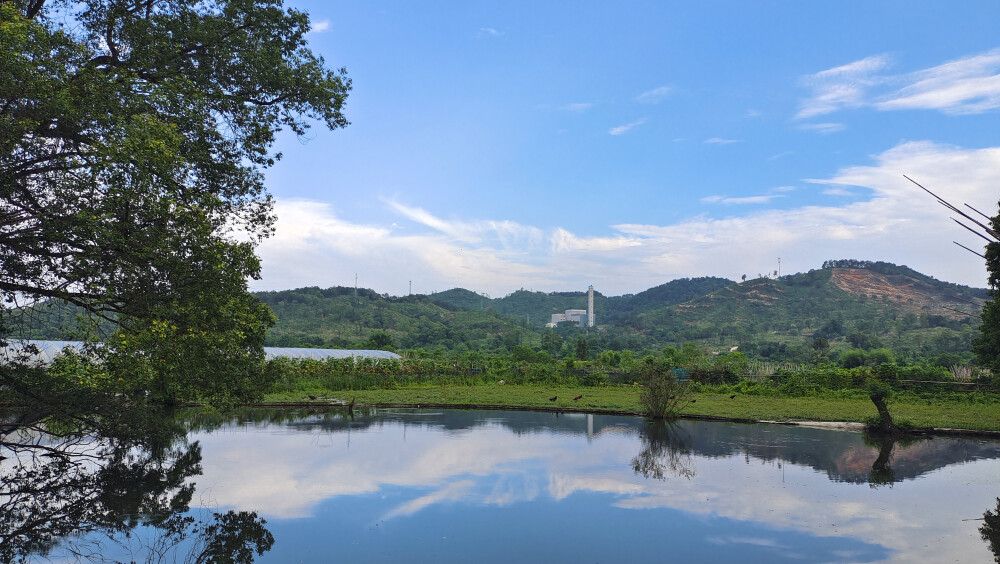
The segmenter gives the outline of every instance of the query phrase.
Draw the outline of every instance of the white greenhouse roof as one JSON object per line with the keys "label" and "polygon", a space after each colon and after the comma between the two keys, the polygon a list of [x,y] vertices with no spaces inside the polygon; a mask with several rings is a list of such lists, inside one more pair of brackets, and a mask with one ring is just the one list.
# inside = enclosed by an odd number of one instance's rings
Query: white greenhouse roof
{"label": "white greenhouse roof", "polygon": [[268,359],[280,357],[295,358],[306,358],[319,360],[323,360],[329,358],[346,358],[350,357],[361,358],[388,359],[401,359],[400,355],[389,351],[375,350],[329,349],[307,348],[275,347],[265,347],[264,350]]}
{"label": "white greenhouse roof", "polygon": [[[37,363],[48,365],[67,348],[80,352],[84,347],[84,343],[80,341],[15,340],[10,340],[6,347],[0,348],[0,362],[25,361],[32,364]],[[386,351],[374,350],[328,349],[308,348],[275,347],[264,347],[265,356],[268,360],[280,357],[293,358],[306,358],[318,360],[324,360],[328,358],[349,358],[400,359],[398,354]],[[29,346],[36,349],[30,352],[26,351]]]}

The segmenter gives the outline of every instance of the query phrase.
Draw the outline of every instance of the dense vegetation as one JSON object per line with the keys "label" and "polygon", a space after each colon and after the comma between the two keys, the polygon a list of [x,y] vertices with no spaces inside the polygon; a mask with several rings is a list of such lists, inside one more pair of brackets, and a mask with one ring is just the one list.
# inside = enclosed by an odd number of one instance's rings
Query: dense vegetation
{"label": "dense vegetation", "polygon": [[[0,284],[0,336],[38,336],[36,303],[53,315],[73,316],[76,336],[113,345],[93,348],[109,375],[102,395],[84,390],[92,405],[79,405],[66,382],[45,382],[45,374],[11,362],[0,366],[0,389],[16,403],[55,412],[92,411],[99,397],[112,405],[132,390],[145,389],[153,402],[170,403],[193,398],[214,398],[224,403],[251,399],[261,394],[263,341],[274,317],[246,287],[261,272],[254,245],[271,233],[274,219],[262,172],[281,156],[271,150],[278,132],[285,128],[301,135],[314,123],[334,130],[348,123],[341,110],[352,85],[343,70],[332,70],[307,48],[308,15],[283,8],[280,1],[215,0],[192,2],[26,0],[0,3]],[[73,305],[68,312],[47,303]]]}
{"label": "dense vegetation", "polygon": [[202,520],[189,511],[194,492],[192,478],[201,472],[198,445],[185,445],[170,416],[170,405],[194,399],[224,405],[257,400],[272,384],[261,347],[274,316],[248,289],[248,280],[260,276],[255,247],[273,228],[272,200],[264,188],[263,170],[280,157],[271,147],[282,128],[301,135],[313,124],[333,129],[348,125],[341,111],[352,85],[343,70],[332,70],[307,48],[308,15],[282,7],[280,0],[15,0],[0,2],[0,296],[0,346],[11,337],[47,337],[64,325],[90,344],[86,357],[66,355],[48,369],[6,354],[0,368],[0,558],[4,562],[34,561],[60,545],[81,561],[101,558],[99,533],[137,558],[207,562],[246,562],[270,548],[274,539],[254,512],[228,511]]}
{"label": "dense vegetation", "polygon": [[[521,346],[556,359],[592,359],[604,351],[630,351],[637,356],[690,342],[717,353],[736,347],[750,358],[773,363],[833,363],[847,368],[896,360],[905,363],[929,362],[944,367],[972,361],[971,343],[977,332],[979,307],[987,296],[986,290],[945,283],[890,263],[845,260],[825,262],[824,268],[774,279],[760,278],[739,283],[717,278],[680,279],[634,295],[607,297],[595,292],[596,329],[567,325],[545,328],[550,312],[586,307],[585,292],[544,293],[521,290],[502,298],[489,298],[460,288],[436,294],[393,297],[365,289],[316,287],[256,294],[275,314],[278,320],[267,336],[266,345],[344,348],[371,348],[458,355],[471,352],[508,354]],[[73,309],[48,303],[23,312],[20,337],[65,338],[78,334]]]}
{"label": "dense vegetation", "polygon": [[521,290],[502,298],[489,298],[460,288],[428,296],[389,297],[367,290],[310,288],[257,294],[278,315],[267,344],[287,346],[371,347],[373,335],[396,350],[424,349],[460,354],[467,352],[511,352],[520,345],[556,358],[574,357],[583,360],[607,350],[643,353],[692,342],[713,351],[724,352],[735,346],[750,357],[772,362],[835,362],[850,367],[890,358],[912,363],[929,359],[943,366],[971,361],[970,344],[976,333],[978,309],[987,291],[938,281],[890,262],[828,261],[822,269],[776,278],[761,278],[739,283],[717,278],[680,279],[634,295],[607,297],[595,292],[596,329],[571,326],[543,327],[553,312],[586,307],[585,292],[544,293]]}

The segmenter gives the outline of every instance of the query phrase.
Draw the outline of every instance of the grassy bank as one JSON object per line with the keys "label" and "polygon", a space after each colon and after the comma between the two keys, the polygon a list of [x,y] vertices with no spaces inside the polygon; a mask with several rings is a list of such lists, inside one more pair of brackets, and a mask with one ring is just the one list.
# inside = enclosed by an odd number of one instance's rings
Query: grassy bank
{"label": "grassy bank", "polygon": [[[321,389],[271,394],[265,400],[269,402],[294,402],[313,401],[318,403],[355,398],[358,403],[410,405],[427,404],[461,406],[493,406],[517,408],[569,408],[592,411],[611,411],[641,414],[638,387],[589,387],[506,385],[442,385],[410,386],[397,388],[331,392]],[[862,397],[843,397],[832,393],[801,397],[777,397],[738,394],[732,399],[730,395],[702,391],[691,396],[695,401],[687,406],[682,414],[749,420],[862,422],[865,418],[877,414],[872,402]],[[1000,403],[993,401],[981,402],[972,397],[929,400],[925,398],[904,396],[889,404],[895,419],[908,421],[913,426],[990,431],[1000,431]],[[310,393],[320,399],[310,401]]]}

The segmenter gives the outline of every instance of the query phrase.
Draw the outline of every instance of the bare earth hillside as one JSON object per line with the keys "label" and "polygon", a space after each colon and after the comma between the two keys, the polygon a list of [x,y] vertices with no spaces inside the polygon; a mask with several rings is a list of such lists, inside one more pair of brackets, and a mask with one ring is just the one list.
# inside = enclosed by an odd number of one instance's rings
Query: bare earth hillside
{"label": "bare earth hillside", "polygon": [[[948,317],[961,317],[965,315],[953,310],[968,311],[971,305],[969,301],[948,295],[927,283],[910,277],[899,275],[884,275],[867,269],[845,268],[832,269],[831,283],[844,292],[874,301],[898,305],[904,310],[916,313],[929,312]],[[972,298],[977,307],[982,305],[982,299]]]}

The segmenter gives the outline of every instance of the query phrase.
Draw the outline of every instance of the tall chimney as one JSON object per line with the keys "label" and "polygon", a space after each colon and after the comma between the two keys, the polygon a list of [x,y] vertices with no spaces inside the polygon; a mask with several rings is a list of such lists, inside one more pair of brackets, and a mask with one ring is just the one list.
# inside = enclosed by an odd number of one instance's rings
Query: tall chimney
{"label": "tall chimney", "polygon": [[587,323],[588,327],[595,327],[594,298],[594,290],[592,284],[588,288],[588,302],[587,309],[588,319]]}

